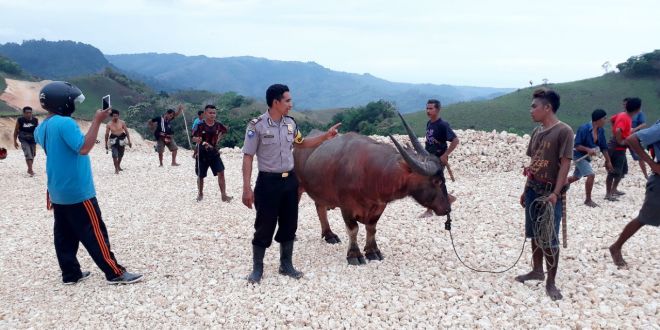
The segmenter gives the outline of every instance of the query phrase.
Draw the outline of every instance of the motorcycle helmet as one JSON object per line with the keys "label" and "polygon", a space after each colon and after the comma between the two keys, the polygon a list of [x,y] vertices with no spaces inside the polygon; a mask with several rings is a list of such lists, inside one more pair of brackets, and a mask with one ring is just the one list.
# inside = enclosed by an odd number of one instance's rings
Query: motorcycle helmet
{"label": "motorcycle helmet", "polygon": [[75,104],[83,102],[85,98],[80,89],[70,83],[62,81],[54,81],[49,83],[42,88],[39,95],[40,102],[42,107],[49,112],[64,116],[70,116],[75,110]]}

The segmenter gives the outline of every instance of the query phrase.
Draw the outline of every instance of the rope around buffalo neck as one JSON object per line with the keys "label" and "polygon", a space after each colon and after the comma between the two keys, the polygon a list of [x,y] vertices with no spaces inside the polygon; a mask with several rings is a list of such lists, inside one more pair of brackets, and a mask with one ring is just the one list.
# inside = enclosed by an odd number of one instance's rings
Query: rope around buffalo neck
{"label": "rope around buffalo neck", "polygon": [[[534,224],[534,231],[533,233],[536,238],[531,238],[537,241],[538,248],[541,248],[547,261],[548,254],[545,247],[552,247],[552,240],[558,236],[554,228],[554,207],[548,200],[548,196],[540,196],[535,199],[530,207],[530,211],[534,207],[538,207],[540,212],[537,212],[537,219],[532,219]],[[491,270],[477,269],[465,263],[458,253],[456,249],[451,228],[451,218],[449,214],[445,223],[445,229],[449,232],[451,244],[457,258],[465,267],[475,272],[484,273],[489,273],[498,274],[507,272],[517,265],[521,258],[526,244],[526,238],[523,238],[523,242],[520,253],[514,263],[506,269],[500,270]],[[556,259],[551,266],[555,267]]]}

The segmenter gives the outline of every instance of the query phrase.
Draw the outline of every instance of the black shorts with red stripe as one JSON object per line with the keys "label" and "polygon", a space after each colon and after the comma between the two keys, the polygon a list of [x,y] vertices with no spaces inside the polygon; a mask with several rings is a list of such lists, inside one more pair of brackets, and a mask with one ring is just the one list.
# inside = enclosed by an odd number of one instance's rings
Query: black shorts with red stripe
{"label": "black shorts with red stripe", "polygon": [[111,250],[107,230],[101,216],[101,212],[95,197],[80,203],[70,205],[52,204],[55,219],[54,230],[54,240],[56,253],[64,282],[74,282],[81,278],[82,274],[76,255],[81,242],[99,268],[104,272],[106,279],[110,280],[122,275],[125,270],[117,261]]}

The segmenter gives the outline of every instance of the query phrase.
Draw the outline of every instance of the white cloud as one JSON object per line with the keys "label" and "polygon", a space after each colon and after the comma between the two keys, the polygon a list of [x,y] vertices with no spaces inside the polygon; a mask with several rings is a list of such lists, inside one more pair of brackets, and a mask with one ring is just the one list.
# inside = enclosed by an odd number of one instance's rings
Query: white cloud
{"label": "white cloud", "polygon": [[332,69],[360,73],[366,72],[394,81],[504,86],[517,86],[533,77],[546,77],[554,81],[566,81],[590,77],[601,73],[600,64],[606,61],[616,64],[631,56],[658,48],[654,36],[660,34],[659,2],[652,0],[622,2],[607,0],[536,2],[521,0],[445,2],[435,1],[389,1],[367,0],[322,2],[298,0],[265,1],[259,0],[142,0],[42,2],[29,0],[17,1],[0,0],[0,42],[19,41],[32,38],[69,39],[92,44],[106,53],[177,52],[189,55],[228,56],[250,55],[283,60],[315,61]]}

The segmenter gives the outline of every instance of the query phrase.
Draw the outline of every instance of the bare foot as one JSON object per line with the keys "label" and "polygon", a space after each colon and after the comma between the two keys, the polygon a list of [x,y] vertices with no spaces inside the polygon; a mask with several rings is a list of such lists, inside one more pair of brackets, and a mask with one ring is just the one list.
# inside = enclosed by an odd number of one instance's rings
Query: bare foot
{"label": "bare foot", "polygon": [[171,166],[180,166],[180,164],[176,163],[172,163]]}
{"label": "bare foot", "polygon": [[123,171],[124,169],[123,168],[119,168],[119,171]]}
{"label": "bare foot", "polygon": [[621,191],[617,191],[619,190],[615,191],[612,194],[612,195],[617,196],[621,196],[625,195],[625,192]]}
{"label": "bare foot", "polygon": [[31,170],[28,170],[27,172],[30,176],[34,176],[35,173]]}
{"label": "bare foot", "polygon": [[610,201],[614,202],[619,200],[618,199],[618,198],[612,194],[610,195],[606,195],[604,199]]}
{"label": "bare foot", "polygon": [[115,174],[119,174],[119,170],[117,169],[115,169]]}
{"label": "bare foot", "polygon": [[163,166],[162,162],[159,166],[159,167],[163,167]]}
{"label": "bare foot", "polygon": [[524,275],[520,275],[515,277],[514,279],[519,282],[523,283],[528,280],[536,280],[541,281],[545,279],[544,274],[541,272],[532,271]]}
{"label": "bare foot", "polygon": [[548,295],[553,301],[560,300],[563,298],[563,297],[560,291],[555,285],[554,283],[547,283],[546,286],[546,291]]}
{"label": "bare foot", "polygon": [[203,198],[203,194],[199,194],[197,197],[197,201],[199,202],[200,200],[201,202]]}
{"label": "bare foot", "polygon": [[420,214],[418,218],[426,218],[431,217],[433,216],[433,212],[432,210],[428,210],[424,212],[425,213]]}
{"label": "bare foot", "polygon": [[609,250],[614,263],[619,268],[623,268],[627,267],[627,264],[623,258],[621,252],[622,251],[613,245],[609,247]]}
{"label": "bare foot", "polygon": [[230,196],[222,196],[222,201],[227,203],[232,202],[230,201],[234,198]]}
{"label": "bare foot", "polygon": [[600,206],[592,200],[588,200],[584,202],[584,204],[590,207],[594,208]]}

